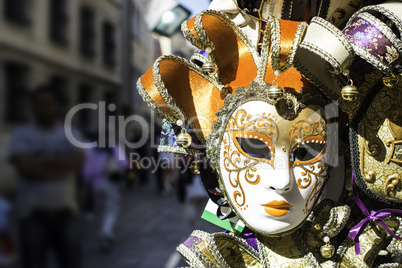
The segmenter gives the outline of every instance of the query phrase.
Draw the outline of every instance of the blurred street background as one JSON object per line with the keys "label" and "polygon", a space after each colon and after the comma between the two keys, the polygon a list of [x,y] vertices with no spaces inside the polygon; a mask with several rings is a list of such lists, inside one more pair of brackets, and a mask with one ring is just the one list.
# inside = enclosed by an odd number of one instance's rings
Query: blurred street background
{"label": "blurred street background", "polygon": [[[187,239],[190,233],[195,228],[189,228],[186,221],[185,210],[185,205],[178,202],[176,196],[163,196],[157,193],[154,188],[155,184],[150,184],[143,187],[135,187],[131,190],[124,192],[121,204],[122,209],[116,225],[116,243],[114,249],[109,252],[104,252],[100,246],[99,241],[98,229],[100,224],[99,216],[90,219],[83,217],[82,222],[82,263],[84,268],[149,268],[160,267],[173,268],[186,266],[186,264],[176,250],[176,247]],[[223,230],[199,218],[200,214],[197,217],[198,222],[196,228],[204,231],[211,232],[221,231]],[[48,267],[57,267],[54,256],[50,256],[48,260]],[[0,267],[15,268],[20,267],[18,259],[10,265],[0,265]]]}
{"label": "blurred street background", "polygon": [[[0,0],[0,267],[13,268],[33,267],[37,268],[58,267],[74,268],[175,267],[186,265],[174,249],[196,228],[213,231],[218,229],[200,218],[208,196],[202,190],[199,176],[187,171],[183,173],[175,158],[157,152],[161,128],[161,119],[151,112],[138,93],[136,86],[137,81],[161,55],[172,54],[189,59],[196,50],[185,39],[177,26],[184,20],[207,8],[211,0]],[[83,144],[96,144],[93,148],[84,148]],[[134,116],[139,120],[123,121]],[[127,147],[128,142],[141,145]]]}

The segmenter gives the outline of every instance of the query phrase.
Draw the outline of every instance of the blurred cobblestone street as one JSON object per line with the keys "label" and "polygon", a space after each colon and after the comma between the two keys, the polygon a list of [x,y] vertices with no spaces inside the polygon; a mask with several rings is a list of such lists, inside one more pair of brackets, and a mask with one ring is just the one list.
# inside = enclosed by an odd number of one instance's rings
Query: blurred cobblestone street
{"label": "blurred cobblestone street", "polygon": [[[184,205],[179,203],[175,195],[173,194],[167,197],[161,196],[156,190],[152,182],[143,186],[137,184],[131,190],[127,190],[123,193],[122,206],[122,211],[116,227],[116,244],[114,250],[108,254],[101,253],[99,242],[97,235],[96,220],[88,222],[84,222],[85,234],[83,248],[84,252],[84,268],[134,268],[144,268],[175,267],[185,266],[185,263],[176,252],[176,247],[187,238],[191,231],[186,224],[183,213]],[[209,231],[217,231],[216,227],[200,218],[204,230]]]}

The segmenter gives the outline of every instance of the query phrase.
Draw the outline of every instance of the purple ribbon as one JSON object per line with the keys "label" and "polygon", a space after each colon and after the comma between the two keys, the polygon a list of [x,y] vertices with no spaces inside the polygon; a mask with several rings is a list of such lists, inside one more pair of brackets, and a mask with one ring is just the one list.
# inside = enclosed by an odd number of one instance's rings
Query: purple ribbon
{"label": "purple ribbon", "polygon": [[394,234],[388,227],[382,219],[382,218],[394,215],[402,216],[402,210],[396,209],[385,208],[377,211],[373,211],[369,212],[367,208],[354,191],[353,186],[354,179],[354,175],[352,172],[352,193],[354,197],[355,201],[358,206],[362,211],[366,217],[358,224],[352,228],[349,232],[348,237],[354,241],[355,245],[355,250],[356,254],[361,254],[360,244],[359,243],[359,236],[362,234],[369,222],[374,220],[378,221],[391,236],[398,240],[402,240],[402,238]]}

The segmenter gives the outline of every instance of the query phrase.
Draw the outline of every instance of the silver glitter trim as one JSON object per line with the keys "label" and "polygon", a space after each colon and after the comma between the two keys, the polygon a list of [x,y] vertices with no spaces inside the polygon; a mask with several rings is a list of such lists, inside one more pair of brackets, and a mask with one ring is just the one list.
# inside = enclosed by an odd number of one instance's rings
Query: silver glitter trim
{"label": "silver glitter trim", "polygon": [[[379,30],[391,43],[398,51],[399,57],[393,61],[398,59],[402,53],[402,44],[400,40],[396,36],[384,23],[376,18],[372,15],[368,13],[360,13],[356,19],[362,19],[366,21]],[[358,55],[364,59],[375,67],[383,72],[387,75],[391,75],[392,71],[392,67],[388,65],[381,61],[381,59],[368,52],[367,50],[357,45],[352,43],[352,45],[357,55]]]}
{"label": "silver glitter trim", "polygon": [[364,12],[369,12],[371,11],[378,12],[387,17],[393,22],[398,29],[401,34],[402,34],[402,20],[391,11],[385,8],[385,7],[374,5],[370,5],[372,6],[367,6],[354,13],[347,23],[347,26],[359,15]]}

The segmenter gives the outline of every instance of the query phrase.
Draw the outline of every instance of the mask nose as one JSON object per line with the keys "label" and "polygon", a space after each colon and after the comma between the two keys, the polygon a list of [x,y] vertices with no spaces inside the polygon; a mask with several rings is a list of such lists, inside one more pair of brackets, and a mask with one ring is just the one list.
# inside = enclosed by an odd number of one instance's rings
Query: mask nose
{"label": "mask nose", "polygon": [[293,173],[290,169],[289,164],[289,156],[287,152],[283,152],[277,154],[274,161],[274,166],[275,168],[271,171],[269,175],[267,173],[267,178],[265,183],[265,187],[282,195],[290,192],[293,187],[294,183],[294,177]]}
{"label": "mask nose", "polygon": [[293,186],[293,177],[288,170],[287,173],[283,172],[282,174],[275,174],[274,179],[269,184],[269,189],[276,192],[281,195],[285,194],[291,190]]}

